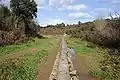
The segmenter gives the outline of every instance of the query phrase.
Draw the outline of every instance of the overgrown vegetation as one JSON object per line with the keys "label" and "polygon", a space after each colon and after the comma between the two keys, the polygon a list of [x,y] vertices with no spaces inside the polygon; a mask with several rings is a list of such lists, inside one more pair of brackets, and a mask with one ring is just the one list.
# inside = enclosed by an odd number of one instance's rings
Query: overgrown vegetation
{"label": "overgrown vegetation", "polygon": [[78,26],[80,27],[76,27],[72,29],[67,31],[67,34],[71,35],[71,37],[81,38],[82,40],[86,40],[90,42],[92,42],[105,48],[106,48],[106,52],[100,53],[104,55],[104,59],[101,61],[100,70],[100,71],[93,72],[91,73],[99,79],[96,80],[100,79],[105,80],[118,80],[120,79],[119,74],[120,76],[120,50],[119,52],[120,48],[120,18],[118,17],[119,18],[103,19],[99,19],[92,22],[83,23]]}

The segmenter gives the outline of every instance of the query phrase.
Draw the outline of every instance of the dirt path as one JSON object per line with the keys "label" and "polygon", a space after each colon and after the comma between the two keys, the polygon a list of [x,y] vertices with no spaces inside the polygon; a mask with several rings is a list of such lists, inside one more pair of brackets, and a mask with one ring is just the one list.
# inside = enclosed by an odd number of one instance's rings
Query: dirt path
{"label": "dirt path", "polygon": [[[42,64],[38,65],[38,73],[37,80],[48,80],[53,68],[54,62],[56,58],[57,53],[59,52],[61,47],[60,46],[60,41],[57,46],[58,47],[53,48],[49,53],[47,57],[45,58],[44,59]],[[62,39],[60,38],[59,38],[60,40]]]}
{"label": "dirt path", "polygon": [[[39,70],[38,74],[39,74],[37,78],[37,80],[48,80],[49,78],[49,76],[52,70],[54,62],[55,61],[58,50],[59,49],[55,49],[49,53],[53,53],[52,54],[48,55],[45,61],[43,62],[46,62],[42,64],[38,67],[40,67]],[[53,52],[53,51],[54,51],[55,52]]]}
{"label": "dirt path", "polygon": [[82,55],[76,55],[73,61],[74,67],[78,72],[79,80],[93,80],[93,79],[89,73],[89,69],[88,64],[90,57]]}

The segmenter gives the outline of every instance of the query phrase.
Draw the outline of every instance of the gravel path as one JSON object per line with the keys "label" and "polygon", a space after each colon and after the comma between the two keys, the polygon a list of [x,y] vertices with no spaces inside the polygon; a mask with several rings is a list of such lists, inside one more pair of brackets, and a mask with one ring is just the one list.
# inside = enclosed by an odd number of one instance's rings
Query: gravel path
{"label": "gravel path", "polygon": [[76,74],[77,72],[78,71],[74,70],[72,62],[70,56],[66,43],[64,40],[65,34],[62,38],[61,45],[61,52],[58,52],[58,56],[57,54],[56,59],[53,66],[53,69],[49,78],[49,80],[78,80]]}
{"label": "gravel path", "polygon": [[64,40],[64,37],[62,40],[62,45],[60,58],[59,63],[58,71],[57,80],[70,80],[69,67],[68,67],[67,54],[67,46]]}

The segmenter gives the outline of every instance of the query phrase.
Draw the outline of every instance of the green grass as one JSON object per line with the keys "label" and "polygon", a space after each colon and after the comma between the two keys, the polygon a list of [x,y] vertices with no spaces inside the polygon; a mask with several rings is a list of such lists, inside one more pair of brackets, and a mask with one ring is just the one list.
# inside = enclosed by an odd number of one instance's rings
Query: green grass
{"label": "green grass", "polygon": [[35,42],[28,42],[26,43],[18,44],[14,45],[16,44],[12,45],[0,46],[0,56],[7,55],[5,54],[10,54],[14,52],[17,52],[23,50],[27,48],[33,47],[34,43]]}
{"label": "green grass", "polygon": [[[97,53],[98,48],[93,45],[93,44],[86,41],[83,41],[78,38],[69,38],[68,40],[67,38],[68,47],[70,47],[74,49],[76,53],[81,54],[93,54]],[[91,46],[91,47],[87,47],[90,46]],[[92,47],[92,46],[93,46],[94,47]]]}
{"label": "green grass", "polygon": [[19,44],[18,44],[14,45],[16,44],[12,45],[0,46],[0,56],[7,55],[5,54],[10,54],[20,51],[30,48],[32,48],[36,46],[36,48],[39,44],[44,43],[46,43],[46,41],[44,41],[48,39],[41,39],[40,40],[36,38],[34,43],[34,40],[33,42],[31,41],[25,43]]}
{"label": "green grass", "polygon": [[[4,61],[1,63],[0,64],[0,80],[36,80],[37,74],[37,68],[38,64],[40,64],[44,57],[48,55],[49,51],[53,49],[53,48],[58,46],[58,39],[54,38],[50,38],[46,39],[35,39],[35,42],[32,42],[28,44],[31,46],[29,46],[25,49],[30,48],[32,49],[33,48],[37,50],[37,51],[34,52],[36,53],[24,55],[23,57],[14,58],[12,59],[8,59]],[[19,46],[24,46],[27,44],[22,44]],[[23,51],[24,53],[24,50]]]}
{"label": "green grass", "polygon": [[35,55],[31,55],[24,57],[24,66],[23,64],[22,68],[17,68],[19,69],[14,70],[13,76],[13,80],[24,80],[22,79],[31,80],[36,80],[37,74],[37,67],[38,63],[40,63],[43,58],[43,57],[47,56],[48,52],[44,50],[37,52]]}

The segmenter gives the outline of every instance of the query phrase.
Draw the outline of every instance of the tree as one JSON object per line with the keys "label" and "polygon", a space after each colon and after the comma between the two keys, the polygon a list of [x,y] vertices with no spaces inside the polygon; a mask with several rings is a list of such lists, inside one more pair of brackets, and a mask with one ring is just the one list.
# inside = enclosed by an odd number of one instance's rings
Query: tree
{"label": "tree", "polygon": [[[3,5],[0,5],[0,30],[8,30],[9,27],[7,26],[9,21],[10,20],[8,20],[11,14],[10,10],[8,9],[9,8]],[[9,26],[10,26],[10,25],[9,24]]]}
{"label": "tree", "polygon": [[33,0],[11,0],[10,3],[10,7],[12,11],[13,15],[15,15],[16,21],[15,28],[18,28],[18,22],[23,21],[25,24],[25,30],[29,29],[29,23],[31,19],[32,21],[32,19],[37,17],[37,13],[36,15],[37,11],[37,5],[35,1]]}
{"label": "tree", "polygon": [[81,22],[79,20],[78,25],[81,25]]}
{"label": "tree", "polygon": [[56,24],[57,27],[65,27],[65,23],[60,23],[62,24]]}
{"label": "tree", "polygon": [[3,5],[0,5],[0,19],[3,18],[5,19],[6,17],[10,16],[10,10],[8,9],[9,8]]}
{"label": "tree", "polygon": [[65,27],[65,23],[61,23],[61,27]]}
{"label": "tree", "polygon": [[30,19],[34,19],[32,18],[37,17],[37,13],[36,15],[37,11],[37,5],[35,1],[33,0],[11,0],[10,3],[10,7],[14,14],[18,17],[22,17],[23,20],[25,18]]}

